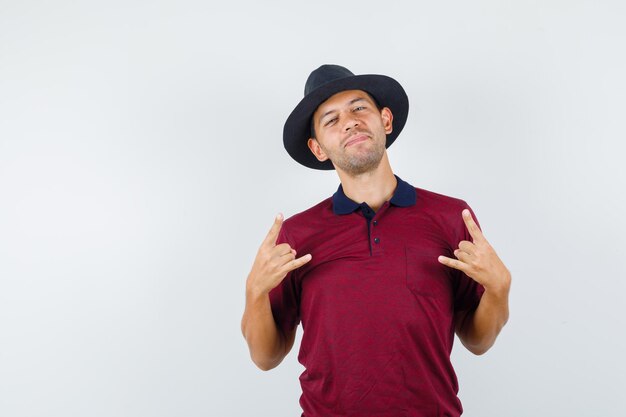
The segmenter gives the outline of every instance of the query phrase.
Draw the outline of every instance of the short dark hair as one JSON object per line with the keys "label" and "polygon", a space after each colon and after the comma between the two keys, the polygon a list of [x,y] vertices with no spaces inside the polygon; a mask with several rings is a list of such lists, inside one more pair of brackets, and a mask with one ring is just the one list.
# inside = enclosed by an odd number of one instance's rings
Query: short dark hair
{"label": "short dark hair", "polygon": [[[314,120],[314,119],[313,115],[317,109],[313,112],[313,113],[310,118],[310,138],[316,139]],[[379,104],[375,97],[368,92],[363,90],[366,93],[368,97],[372,100],[376,107],[379,112],[382,108]]]}

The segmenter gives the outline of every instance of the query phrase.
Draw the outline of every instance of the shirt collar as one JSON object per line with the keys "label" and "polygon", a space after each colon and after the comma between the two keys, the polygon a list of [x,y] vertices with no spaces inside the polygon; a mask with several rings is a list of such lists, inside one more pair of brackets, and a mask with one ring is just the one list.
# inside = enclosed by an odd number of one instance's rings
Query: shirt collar
{"label": "shirt collar", "polygon": [[[414,205],[416,201],[416,191],[413,186],[394,175],[397,180],[397,185],[393,195],[390,200],[390,203],[399,207],[406,207]],[[351,213],[362,205],[348,198],[344,193],[341,183],[337,190],[333,195],[332,199],[333,203],[333,212],[337,215],[342,215]]]}

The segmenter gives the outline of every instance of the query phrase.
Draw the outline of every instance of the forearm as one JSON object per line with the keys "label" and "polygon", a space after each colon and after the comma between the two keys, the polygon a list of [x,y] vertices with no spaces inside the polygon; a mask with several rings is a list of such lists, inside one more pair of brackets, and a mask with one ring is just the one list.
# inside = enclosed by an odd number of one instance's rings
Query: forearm
{"label": "forearm", "polygon": [[293,346],[296,332],[295,328],[284,335],[276,324],[272,312],[269,296],[270,291],[278,286],[289,273],[310,261],[312,257],[309,253],[296,259],[296,250],[286,243],[276,244],[283,221],[283,215],[278,214],[267,236],[259,249],[246,283],[246,304],[241,324],[242,332],[247,342],[253,362],[262,370],[268,370],[278,366]]}
{"label": "forearm", "polygon": [[473,353],[479,355],[483,354],[494,344],[497,337],[509,318],[509,304],[508,300],[509,290],[508,284],[505,288],[498,290],[485,290],[477,309],[466,317],[458,332],[459,337],[463,344]]}
{"label": "forearm", "polygon": [[280,332],[274,320],[272,313],[268,294],[261,293],[248,289],[246,290],[246,304],[241,325],[243,335],[247,342],[252,360],[261,370],[268,370],[274,368],[280,363],[287,353],[285,337]]}

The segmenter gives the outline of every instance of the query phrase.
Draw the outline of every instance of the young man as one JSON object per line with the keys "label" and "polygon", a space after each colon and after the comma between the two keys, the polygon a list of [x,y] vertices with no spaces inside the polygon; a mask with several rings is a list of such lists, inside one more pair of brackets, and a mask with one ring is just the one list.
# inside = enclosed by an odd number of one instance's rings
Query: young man
{"label": "young man", "polygon": [[399,83],[383,75],[356,75],[338,65],[324,65],[311,73],[305,85],[305,96],[286,121],[283,138],[286,150],[297,162],[314,169],[336,169],[341,183],[335,195],[285,221],[279,214],[259,250],[246,283],[246,305],[241,327],[255,365],[265,370],[276,367],[293,347],[297,324],[302,323],[303,336],[298,359],[306,369],[301,376],[303,417],[352,416],[461,416],[456,375],[449,360],[455,333],[470,351],[479,355],[489,350],[508,318],[508,297],[511,275],[483,235],[466,202],[411,186],[392,173],[386,150],[401,132],[408,114],[408,98]]}

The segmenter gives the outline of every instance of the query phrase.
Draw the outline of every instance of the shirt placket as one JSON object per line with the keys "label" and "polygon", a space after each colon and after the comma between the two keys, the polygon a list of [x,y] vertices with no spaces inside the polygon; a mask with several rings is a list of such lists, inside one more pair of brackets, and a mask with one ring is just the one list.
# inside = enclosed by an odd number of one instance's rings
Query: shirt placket
{"label": "shirt placket", "polygon": [[369,246],[370,252],[370,256],[373,256],[374,252],[380,248],[381,240],[379,234],[379,229],[378,227],[379,219],[381,215],[387,207],[389,203],[387,202],[376,212],[372,209],[365,202],[360,204],[360,208],[362,213],[366,220]]}

